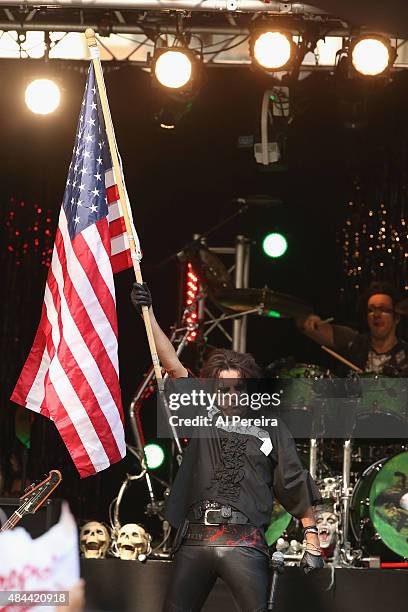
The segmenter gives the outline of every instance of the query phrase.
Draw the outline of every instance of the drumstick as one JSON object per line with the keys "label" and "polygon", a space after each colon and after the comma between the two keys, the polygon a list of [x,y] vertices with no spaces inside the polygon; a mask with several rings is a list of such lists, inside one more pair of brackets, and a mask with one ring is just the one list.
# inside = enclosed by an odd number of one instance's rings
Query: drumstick
{"label": "drumstick", "polygon": [[324,345],[320,345],[322,346],[320,347],[332,356],[345,364],[355,371],[359,373],[363,373],[364,371],[360,368],[333,350]]}
{"label": "drumstick", "polygon": [[328,319],[322,320],[317,323],[316,327],[319,327],[323,325],[331,322],[334,321],[334,317],[329,317]]}

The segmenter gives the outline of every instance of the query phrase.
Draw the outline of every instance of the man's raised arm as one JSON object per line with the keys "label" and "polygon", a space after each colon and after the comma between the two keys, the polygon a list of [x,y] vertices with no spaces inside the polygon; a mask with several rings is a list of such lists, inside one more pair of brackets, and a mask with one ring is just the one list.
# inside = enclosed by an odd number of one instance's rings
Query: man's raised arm
{"label": "man's raised arm", "polygon": [[131,300],[133,305],[140,314],[142,311],[142,306],[147,306],[149,310],[153,334],[156,345],[157,352],[161,363],[170,377],[175,378],[188,377],[188,372],[179,359],[173,346],[168,338],[160,327],[155,317],[152,306],[152,297],[146,282],[142,285],[138,283],[134,283],[131,295]]}

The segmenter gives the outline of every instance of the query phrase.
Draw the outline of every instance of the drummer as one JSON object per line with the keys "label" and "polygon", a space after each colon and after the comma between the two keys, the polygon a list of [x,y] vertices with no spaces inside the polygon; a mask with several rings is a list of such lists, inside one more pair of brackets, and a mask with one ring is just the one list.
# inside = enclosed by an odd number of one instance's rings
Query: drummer
{"label": "drummer", "polygon": [[397,337],[397,328],[400,318],[394,309],[398,299],[397,291],[391,284],[384,282],[373,282],[370,286],[367,293],[367,315],[368,333],[360,333],[349,327],[327,323],[323,323],[320,317],[314,314],[296,320],[298,328],[313,340],[334,350],[364,371],[369,373],[408,377],[408,343]]}

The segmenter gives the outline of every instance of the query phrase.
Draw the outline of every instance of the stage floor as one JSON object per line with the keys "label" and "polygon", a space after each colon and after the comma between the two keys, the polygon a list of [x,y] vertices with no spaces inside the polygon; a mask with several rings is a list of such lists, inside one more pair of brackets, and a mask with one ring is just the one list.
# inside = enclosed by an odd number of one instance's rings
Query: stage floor
{"label": "stage floor", "polygon": [[[335,569],[334,586],[328,591],[332,578],[331,569],[324,569],[307,577],[302,575],[297,568],[287,568],[280,579],[278,590],[276,612],[385,612],[408,612],[408,570],[368,569]],[[86,612],[106,611],[113,612],[160,612],[167,584],[170,579],[172,566],[172,562],[150,560],[144,564],[116,559],[81,560],[81,573],[86,582]],[[236,609],[228,588],[218,580],[204,607],[202,612],[229,612]]]}

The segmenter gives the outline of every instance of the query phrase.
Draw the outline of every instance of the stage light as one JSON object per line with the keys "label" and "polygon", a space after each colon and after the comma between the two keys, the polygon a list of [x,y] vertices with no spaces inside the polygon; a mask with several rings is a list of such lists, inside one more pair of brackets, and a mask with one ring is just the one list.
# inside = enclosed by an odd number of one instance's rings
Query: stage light
{"label": "stage light", "polygon": [[264,31],[260,33],[258,32],[252,35],[250,43],[250,53],[252,58],[259,66],[268,71],[276,71],[285,68],[293,57],[295,47],[291,35],[277,31]]}
{"label": "stage light", "polygon": [[194,328],[197,323],[198,317],[198,304],[197,300],[199,291],[199,286],[200,282],[192,266],[192,262],[188,262],[187,265],[186,276],[185,299],[185,307],[183,324],[192,330],[186,338],[187,342],[194,342],[197,338],[197,330]]}
{"label": "stage light", "polygon": [[180,90],[189,85],[193,77],[194,65],[194,57],[188,49],[170,48],[156,50],[154,55],[151,68],[153,74],[159,85],[171,90]]}
{"label": "stage light", "polygon": [[38,79],[31,82],[27,87],[25,93],[25,101],[27,106],[33,113],[45,115],[54,112],[58,107],[60,103],[60,89],[54,82],[48,79]]}
{"label": "stage light", "polygon": [[356,71],[365,76],[376,76],[384,73],[387,69],[391,67],[396,57],[396,50],[390,44],[389,40],[380,36],[372,35],[366,35],[357,38],[352,41],[350,50],[351,56],[351,61]]}
{"label": "stage light", "polygon": [[267,256],[274,258],[278,258],[282,256],[286,252],[288,244],[286,238],[282,234],[276,233],[270,233],[264,238],[262,246],[264,251]]}
{"label": "stage light", "polygon": [[163,462],[165,457],[163,449],[157,444],[153,443],[148,443],[150,444],[145,445],[144,450],[148,467],[150,469],[156,469],[161,466]]}

